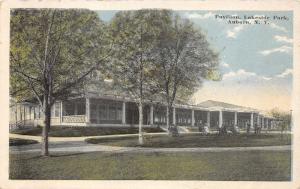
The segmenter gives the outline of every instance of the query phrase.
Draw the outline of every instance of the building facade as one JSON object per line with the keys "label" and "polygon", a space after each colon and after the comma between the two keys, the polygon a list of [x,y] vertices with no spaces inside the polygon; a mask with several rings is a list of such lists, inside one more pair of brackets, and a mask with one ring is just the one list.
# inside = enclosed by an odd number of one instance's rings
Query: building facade
{"label": "building facade", "polygon": [[[99,95],[92,93],[68,100],[54,103],[51,113],[51,125],[56,126],[83,126],[122,127],[137,126],[139,118],[137,103],[131,99],[118,96],[111,96]],[[173,108],[170,112],[170,124],[175,125],[189,127],[197,127],[206,124],[212,130],[217,130],[223,126],[231,127],[235,125],[241,129],[245,129],[249,124],[253,129],[256,125],[264,129],[273,129],[277,121],[262,114],[257,110],[250,108],[214,101],[206,101],[196,105],[191,105],[175,104]],[[11,106],[10,125],[43,125],[43,115],[40,106],[32,103],[24,103]],[[166,114],[167,106],[161,102],[156,102],[150,101],[145,103],[143,110],[143,123],[145,127],[158,126],[162,126],[166,125]]]}

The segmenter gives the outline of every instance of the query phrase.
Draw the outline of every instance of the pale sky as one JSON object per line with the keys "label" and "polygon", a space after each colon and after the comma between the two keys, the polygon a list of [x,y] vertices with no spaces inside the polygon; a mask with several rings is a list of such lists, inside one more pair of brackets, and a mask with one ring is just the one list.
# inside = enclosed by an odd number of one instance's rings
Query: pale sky
{"label": "pale sky", "polygon": [[[215,100],[266,110],[277,107],[288,112],[291,108],[291,103],[293,64],[292,50],[293,46],[293,34],[292,21],[293,17],[292,12],[283,12],[265,11],[261,12],[247,11],[192,11],[186,12],[180,11],[181,15],[191,20],[205,32],[212,46],[220,52],[220,70],[223,76],[222,81],[215,82],[209,81],[205,81],[203,85],[194,96],[193,100],[197,103],[206,100]],[[225,15],[239,15],[240,17],[256,15],[270,16],[269,24],[251,25],[240,25],[228,24],[226,20],[216,19],[216,14]],[[288,20],[280,20],[274,19],[274,16],[286,16]]]}
{"label": "pale sky", "polygon": [[[193,97],[193,102],[198,103],[207,100],[215,100],[264,110],[268,110],[275,107],[287,111],[291,109],[291,103],[293,64],[293,58],[292,54],[293,50],[293,27],[292,23],[293,15],[291,11],[229,11],[175,11],[183,17],[189,19],[195,23],[195,26],[202,30],[206,35],[212,47],[220,53],[220,64],[219,69],[224,78],[220,81],[205,81],[203,85]],[[233,24],[228,24],[228,20],[217,19],[215,15],[233,16],[239,15],[242,19],[245,16],[269,16],[268,24],[253,24],[249,25]],[[98,13],[100,18],[105,21],[109,21],[117,11],[99,11]],[[286,16],[287,19],[283,20],[274,19],[274,16]]]}

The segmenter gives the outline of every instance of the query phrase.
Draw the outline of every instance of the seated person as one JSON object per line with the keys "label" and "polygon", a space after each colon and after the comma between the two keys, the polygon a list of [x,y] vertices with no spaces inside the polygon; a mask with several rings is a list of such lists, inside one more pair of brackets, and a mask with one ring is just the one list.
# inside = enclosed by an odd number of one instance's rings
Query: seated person
{"label": "seated person", "polygon": [[198,126],[199,132],[203,132],[204,126],[202,123],[202,120],[201,120],[198,122]]}
{"label": "seated person", "polygon": [[210,132],[207,122],[204,126],[203,131],[205,135],[209,134]]}
{"label": "seated person", "polygon": [[238,126],[236,125],[234,125],[233,128],[233,133],[236,134],[240,132],[240,130]]}

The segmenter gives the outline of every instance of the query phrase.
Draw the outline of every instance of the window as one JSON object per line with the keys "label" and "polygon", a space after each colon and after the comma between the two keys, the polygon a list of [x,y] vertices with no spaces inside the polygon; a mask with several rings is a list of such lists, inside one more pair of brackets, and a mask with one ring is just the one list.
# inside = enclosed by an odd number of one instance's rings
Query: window
{"label": "window", "polygon": [[119,106],[117,108],[117,120],[122,120],[122,116],[123,112],[122,113],[122,108],[123,107]]}
{"label": "window", "polygon": [[65,115],[67,116],[76,114],[75,113],[75,108],[74,104],[70,102],[66,102],[65,105],[64,109],[65,107]]}
{"label": "window", "polygon": [[85,109],[86,107],[84,102],[78,102],[76,103],[77,107],[77,115],[85,115]]}
{"label": "window", "polygon": [[55,103],[55,105],[54,103],[55,107],[54,110],[55,108],[54,113],[54,117],[60,117],[60,103]]}
{"label": "window", "polygon": [[35,106],[34,113],[34,117],[35,119],[39,118],[39,106]]}
{"label": "window", "polygon": [[97,123],[98,122],[97,117],[97,105],[95,104],[91,104],[90,107],[90,111],[91,109],[90,114],[90,118],[92,123]]}
{"label": "window", "polygon": [[55,117],[55,110],[54,112],[55,108],[55,104],[53,104],[51,108],[51,117]]}
{"label": "window", "polygon": [[30,111],[31,107],[29,106],[25,106],[25,112],[26,118],[25,119],[29,120],[30,118]]}
{"label": "window", "polygon": [[97,116],[99,116],[100,120],[107,120],[107,116],[106,107],[104,104],[100,104],[102,105],[98,105],[98,107],[99,115]]}
{"label": "window", "polygon": [[109,120],[115,120],[116,118],[116,108],[114,104],[109,104],[108,108],[109,106],[108,110],[109,109],[108,113],[109,111]]}

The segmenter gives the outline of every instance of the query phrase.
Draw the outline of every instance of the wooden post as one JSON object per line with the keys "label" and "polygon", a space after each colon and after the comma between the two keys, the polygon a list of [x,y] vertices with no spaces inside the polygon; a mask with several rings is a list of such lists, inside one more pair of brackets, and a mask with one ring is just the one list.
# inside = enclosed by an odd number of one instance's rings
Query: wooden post
{"label": "wooden post", "polygon": [[86,115],[86,124],[90,124],[90,99],[88,98],[86,98],[86,113],[85,111]]}
{"label": "wooden post", "polygon": [[255,127],[254,126],[254,116],[252,111],[251,115],[250,124],[251,128]]}
{"label": "wooden post", "polygon": [[126,123],[126,104],[125,100],[122,104],[122,124],[125,125]]}
{"label": "wooden post", "polygon": [[191,122],[192,126],[195,126],[195,120],[194,109],[192,109],[192,118]]}
{"label": "wooden post", "polygon": [[150,109],[150,125],[153,125],[154,123],[154,115],[153,117],[154,113],[153,115],[154,109],[153,104],[151,104]]}
{"label": "wooden post", "polygon": [[223,113],[221,109],[219,112],[219,128],[221,128],[223,123]]}
{"label": "wooden post", "polygon": [[209,129],[210,127],[210,111],[207,111],[207,125]]}
{"label": "wooden post", "polygon": [[237,119],[238,121],[237,116],[238,112],[234,112],[234,126],[237,126]]}

